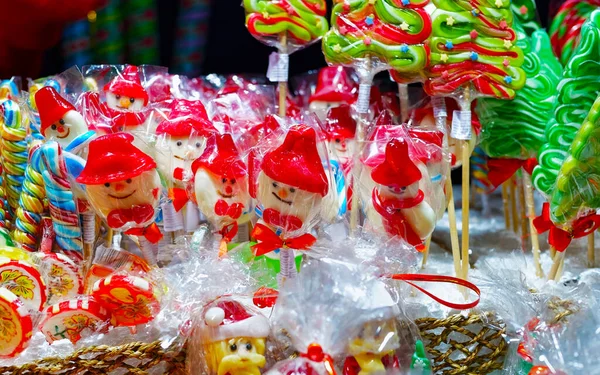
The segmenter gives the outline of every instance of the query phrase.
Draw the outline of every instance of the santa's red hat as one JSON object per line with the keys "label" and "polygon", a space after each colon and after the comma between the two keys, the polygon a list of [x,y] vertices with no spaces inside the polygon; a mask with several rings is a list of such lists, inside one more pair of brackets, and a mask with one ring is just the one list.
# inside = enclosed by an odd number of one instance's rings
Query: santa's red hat
{"label": "santa's red hat", "polygon": [[277,181],[297,188],[306,191],[319,194],[324,197],[329,189],[325,172],[316,145],[316,134],[315,130],[305,125],[296,125],[290,128],[282,145],[265,155],[261,168],[267,176]]}
{"label": "santa's red hat", "polygon": [[405,187],[417,182],[421,179],[422,175],[419,169],[412,161],[410,157],[407,142],[403,139],[392,139],[386,146],[384,161],[372,170],[371,176],[376,183],[386,186],[390,186]]}
{"label": "santa's red hat", "polygon": [[357,91],[356,86],[348,74],[346,69],[342,67],[324,67],[319,72],[317,84],[315,91],[309,98],[309,104],[314,101],[333,102],[342,102],[348,104],[352,104],[356,99]]}
{"label": "santa's red hat", "polygon": [[121,74],[116,77],[104,86],[104,92],[111,92],[116,95],[126,96],[132,98],[139,98],[144,100],[144,105],[147,105],[148,101],[148,94],[142,85],[139,76],[137,66],[128,65]]}
{"label": "santa's red hat", "polygon": [[47,128],[59,121],[67,112],[76,110],[74,106],[62,97],[53,87],[46,86],[35,92],[35,99],[40,118],[40,130],[43,136]]}
{"label": "santa's red hat", "polygon": [[325,123],[327,134],[329,139],[341,138],[346,139],[351,139],[355,137],[356,129],[356,122],[352,117],[350,111],[350,106],[346,105],[341,106],[330,109]]}
{"label": "santa's red hat", "polygon": [[192,163],[192,170],[194,175],[199,168],[203,168],[218,176],[229,179],[242,177],[247,174],[246,166],[240,158],[238,151],[230,134],[218,134],[208,139],[206,148],[201,156]]}
{"label": "santa's red hat", "polygon": [[256,338],[265,338],[270,334],[270,329],[268,319],[264,316],[247,308],[242,304],[232,299],[227,298],[218,300],[209,306],[205,311],[203,316],[204,320],[200,327],[203,337],[210,342],[215,342],[233,338],[245,337]]}
{"label": "santa's red hat", "polygon": [[217,131],[209,120],[205,107],[200,101],[193,101],[182,99],[177,99],[172,102],[170,107],[171,111],[167,119],[161,122],[156,129],[156,135],[165,134],[177,137],[189,137],[193,135],[207,137],[214,133],[217,133]]}
{"label": "santa's red hat", "polygon": [[89,149],[88,160],[82,172],[76,180],[77,182],[88,185],[95,185],[124,180],[138,176],[142,173],[156,168],[156,163],[152,158],[140,150],[132,144],[134,138],[131,134],[123,133],[116,133],[102,136],[95,139],[89,145]]}

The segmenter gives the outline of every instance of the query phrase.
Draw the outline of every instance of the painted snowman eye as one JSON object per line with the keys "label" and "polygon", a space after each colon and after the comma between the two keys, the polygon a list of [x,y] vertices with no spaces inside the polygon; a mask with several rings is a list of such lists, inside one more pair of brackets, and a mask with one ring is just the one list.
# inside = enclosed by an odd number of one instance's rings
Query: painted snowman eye
{"label": "painted snowman eye", "polygon": [[54,124],[52,124],[51,127],[52,130],[56,130],[57,128],[58,127]]}
{"label": "painted snowman eye", "polygon": [[232,344],[231,346],[230,344],[230,350],[231,352],[235,352],[237,350],[237,346],[236,344]]}
{"label": "painted snowman eye", "polygon": [[65,121],[62,119],[60,119],[59,122],[61,125],[65,125]]}
{"label": "painted snowman eye", "polygon": [[110,187],[110,183],[105,183],[104,186],[106,187]]}
{"label": "painted snowman eye", "polygon": [[120,95],[116,95],[116,99],[119,100],[120,100],[121,96]]}
{"label": "painted snowman eye", "polygon": [[335,141],[336,143],[340,143],[342,141],[338,138],[336,138]]}
{"label": "painted snowman eye", "polygon": [[292,193],[293,193],[297,190],[295,188],[291,188],[288,190]]}
{"label": "painted snowman eye", "polygon": [[135,98],[131,98],[129,99],[130,103],[134,104],[132,103],[134,103],[136,99]]}
{"label": "painted snowman eye", "polygon": [[252,345],[251,343],[247,343],[246,345],[246,349],[249,351],[252,350]]}
{"label": "painted snowman eye", "polygon": [[230,183],[231,181],[231,184],[235,184],[236,183],[236,179],[231,179]]}
{"label": "painted snowman eye", "polygon": [[222,183],[226,183],[227,182],[227,178],[223,178],[222,181]]}
{"label": "painted snowman eye", "polygon": [[278,184],[274,182],[273,181],[272,186],[275,188],[279,187],[278,186]]}
{"label": "painted snowman eye", "polygon": [[175,144],[180,147],[181,145],[182,147],[182,141],[179,141]]}
{"label": "painted snowman eye", "polygon": [[199,142],[197,142],[195,146],[197,147],[195,148],[201,148],[201,143]]}
{"label": "painted snowman eye", "polygon": [[126,180],[126,183],[131,184],[132,180],[131,178],[130,178]]}

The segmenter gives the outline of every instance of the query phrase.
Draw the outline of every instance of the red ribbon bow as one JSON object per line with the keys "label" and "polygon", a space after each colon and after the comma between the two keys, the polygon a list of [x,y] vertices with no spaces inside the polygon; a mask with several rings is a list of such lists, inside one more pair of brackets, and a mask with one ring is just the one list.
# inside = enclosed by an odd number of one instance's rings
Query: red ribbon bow
{"label": "red ribbon bow", "polygon": [[297,237],[282,239],[272,230],[268,227],[262,224],[257,224],[254,228],[251,235],[256,239],[258,243],[251,247],[255,256],[261,256],[281,248],[287,248],[299,250],[307,250],[316,242],[316,238],[310,234],[306,233]]}
{"label": "red ribbon bow", "polygon": [[308,359],[315,362],[323,363],[324,366],[328,374],[332,375],[336,375],[333,359],[329,354],[325,353],[320,345],[316,343],[313,343],[308,346],[306,353],[301,353],[300,356]]}
{"label": "red ribbon bow", "polygon": [[223,199],[219,199],[216,203],[214,209],[215,213],[219,216],[228,216],[235,220],[239,218],[242,214],[244,206],[242,203],[234,203],[230,205]]}
{"label": "red ribbon bow", "polygon": [[[481,293],[478,287],[472,283],[465,280],[450,276],[423,274],[389,274],[382,277],[403,281],[420,291],[437,302],[447,307],[455,309],[464,310],[473,308],[477,306],[480,300]],[[426,290],[422,287],[418,286],[413,282],[433,282],[453,284],[465,287],[473,291],[478,296],[473,302],[460,303],[454,303],[443,299]]]}
{"label": "red ribbon bow", "polygon": [[171,199],[176,212],[178,212],[186,205],[189,200],[189,198],[187,193],[185,189],[179,188],[173,188],[169,190],[169,198]]}
{"label": "red ribbon bow", "polygon": [[163,237],[163,235],[160,230],[156,223],[152,223],[152,224],[144,228],[132,228],[124,232],[129,235],[142,236],[146,238],[150,242],[154,244],[158,243]]}
{"label": "red ribbon bow", "polygon": [[107,222],[110,227],[116,229],[123,227],[126,224],[130,222],[135,222],[136,224],[140,224],[152,219],[154,215],[154,208],[149,204],[145,204],[141,205],[137,205],[130,208],[124,209],[118,209],[110,211],[107,217]]}
{"label": "red ribbon bow", "polygon": [[487,162],[488,173],[487,178],[490,183],[493,187],[492,190],[496,188],[513,176],[521,166],[530,176],[537,163],[537,158],[532,158],[524,160],[520,159],[504,158],[489,158]]}
{"label": "red ribbon bow", "polygon": [[302,226],[302,220],[295,216],[289,215],[281,215],[279,211],[270,208],[263,211],[263,219],[267,224],[282,228],[286,231],[294,231],[300,229]]}
{"label": "red ribbon bow", "polygon": [[565,230],[558,227],[550,220],[550,210],[549,203],[545,202],[543,206],[541,215],[537,217],[533,220],[533,224],[539,234],[549,231],[548,243],[558,252],[563,252],[570,244],[573,238],[579,238],[584,237],[596,230],[600,225],[600,215],[593,213],[575,220],[570,231]]}

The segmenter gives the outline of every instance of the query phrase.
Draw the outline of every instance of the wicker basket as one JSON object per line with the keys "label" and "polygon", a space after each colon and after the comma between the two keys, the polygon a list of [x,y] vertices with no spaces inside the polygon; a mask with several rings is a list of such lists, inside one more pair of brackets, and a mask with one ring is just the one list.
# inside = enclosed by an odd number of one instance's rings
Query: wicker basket
{"label": "wicker basket", "polygon": [[433,374],[456,375],[484,375],[496,370],[502,369],[508,346],[505,340],[506,327],[503,321],[498,319],[491,313],[465,315],[458,314],[450,316],[444,319],[426,318],[420,318],[415,320],[432,361]]}
{"label": "wicker basket", "polygon": [[41,375],[107,375],[113,373],[121,375],[129,374],[134,375],[159,374],[183,375],[185,371],[185,348],[182,352],[177,344],[165,349],[161,345],[160,340],[149,344],[137,342],[114,347],[104,345],[83,348],[65,358],[58,358],[54,357],[46,358],[19,366],[12,366],[0,367],[0,375],[28,375],[32,374]]}

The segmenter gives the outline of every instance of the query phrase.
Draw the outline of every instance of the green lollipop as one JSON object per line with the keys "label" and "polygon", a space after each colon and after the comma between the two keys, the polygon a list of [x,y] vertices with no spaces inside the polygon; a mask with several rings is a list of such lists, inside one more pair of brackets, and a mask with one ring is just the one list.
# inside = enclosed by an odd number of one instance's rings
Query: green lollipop
{"label": "green lollipop", "polygon": [[591,14],[590,19],[583,25],[580,43],[572,57],[565,67],[564,77],[558,86],[557,105],[554,118],[549,122],[545,132],[548,143],[542,146],[538,154],[539,165],[533,170],[533,183],[538,190],[547,195],[551,195],[561,166],[568,155],[568,151],[578,131],[585,119],[600,90],[599,82],[600,72],[600,9]]}
{"label": "green lollipop", "polygon": [[553,116],[556,97],[556,88],[562,77],[562,66],[553,53],[549,37],[543,29],[534,31],[531,37],[527,37],[517,21],[514,26],[519,38],[517,44],[524,52],[525,61],[522,67],[526,74],[527,79],[524,87],[516,93],[515,98],[511,101],[488,98],[482,98],[478,100],[476,110],[482,125],[481,146],[488,155],[492,157],[525,158],[536,156],[538,150],[545,141],[544,133],[546,126]]}

